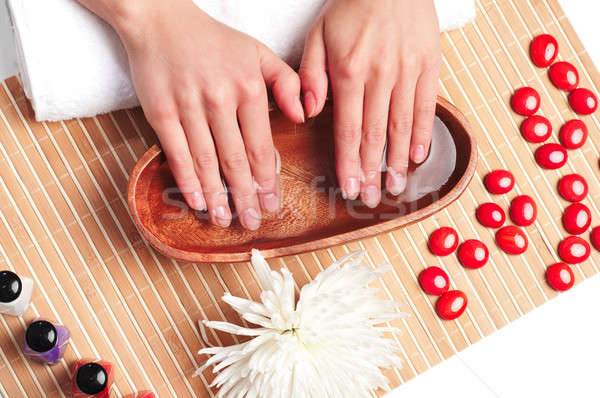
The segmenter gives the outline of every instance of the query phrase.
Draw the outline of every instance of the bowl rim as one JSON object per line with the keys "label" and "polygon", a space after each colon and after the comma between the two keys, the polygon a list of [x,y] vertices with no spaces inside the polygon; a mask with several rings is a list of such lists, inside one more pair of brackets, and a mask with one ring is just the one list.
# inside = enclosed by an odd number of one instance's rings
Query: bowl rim
{"label": "bowl rim", "polygon": [[[420,209],[402,216],[368,226],[356,229],[335,235],[305,242],[261,250],[261,254],[266,258],[270,258],[291,255],[328,248],[340,244],[362,239],[409,225],[429,217],[451,204],[461,196],[474,176],[478,158],[477,142],[470,132],[470,124],[462,112],[447,100],[438,96],[437,105],[446,110],[458,123],[466,134],[471,151],[465,171],[459,180],[449,192],[440,199]],[[207,253],[178,249],[166,244],[148,230],[141,219],[137,208],[136,193],[137,184],[142,173],[151,161],[162,153],[161,149],[156,143],[146,151],[136,163],[130,175],[128,190],[128,199],[129,209],[133,220],[138,230],[147,241],[158,251],[164,255],[181,261],[192,262],[241,262],[250,260],[250,251],[245,252],[219,253]]]}

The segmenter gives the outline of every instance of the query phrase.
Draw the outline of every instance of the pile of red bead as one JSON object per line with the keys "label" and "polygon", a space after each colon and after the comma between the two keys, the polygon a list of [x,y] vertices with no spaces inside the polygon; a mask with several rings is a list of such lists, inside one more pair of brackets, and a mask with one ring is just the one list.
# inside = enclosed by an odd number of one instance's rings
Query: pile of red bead
{"label": "pile of red bead", "polygon": [[[441,318],[447,320],[454,320],[463,314],[466,309],[468,300],[464,292],[457,290],[449,290],[450,286],[450,280],[446,272],[442,269],[435,266],[431,266],[422,271],[419,276],[419,282],[423,290],[427,293],[433,295],[440,296],[436,303],[436,311]],[[454,229],[450,227],[441,227],[431,234],[429,240],[428,245],[432,253],[439,256],[446,256],[454,252],[458,246],[458,235]]]}
{"label": "pile of red bead", "polygon": [[[558,54],[558,43],[551,35],[541,34],[533,39],[530,49],[531,59],[536,66],[543,68],[549,67],[548,74],[551,81],[558,89],[568,92],[568,101],[573,111],[582,115],[590,115],[598,109],[598,101],[596,95],[588,89],[579,87],[579,73],[573,64],[564,61],[553,63]],[[588,207],[580,202],[588,195],[588,185],[585,179],[577,174],[569,174],[561,178],[558,184],[558,191],[563,198],[572,203],[564,211],[562,220],[565,230],[572,235],[581,235],[591,227],[591,213]],[[542,167],[548,169],[558,169],[566,163],[568,158],[567,149],[572,150],[581,148],[586,142],[589,130],[583,121],[574,119],[566,122],[560,129],[559,138],[562,145],[551,143],[540,146],[535,153],[536,162]],[[574,276],[570,266],[565,263],[574,264],[580,263],[589,257],[591,249],[589,243],[578,236],[569,236],[559,243],[558,252],[564,263],[554,264],[547,269],[546,278],[551,287],[559,291],[569,290],[574,285]],[[551,134],[552,125],[545,118],[535,115],[522,122],[521,131],[524,138],[530,142],[537,143],[544,142]],[[534,100],[525,97],[536,97],[528,90],[518,89],[513,96],[512,105],[516,112],[527,115],[529,109],[534,109]],[[600,251],[600,227],[595,227],[590,236],[590,241]],[[514,215],[511,207],[511,217],[515,223],[519,224]],[[532,106],[523,106],[524,97]]]}
{"label": "pile of red bead", "polygon": [[[558,89],[569,92],[569,103],[572,109],[577,113],[584,115],[588,115],[596,111],[598,104],[595,94],[589,90],[584,88],[578,88],[579,82],[579,74],[577,70],[571,63],[562,61],[553,63],[558,54],[558,45],[556,40],[553,36],[546,34],[541,34],[533,39],[530,48],[530,55],[532,60],[535,65],[541,68],[545,68],[550,66],[548,73],[551,81]],[[521,108],[517,109],[513,102],[513,106],[518,113],[525,114],[520,112]],[[533,104],[533,100],[529,103]]]}
{"label": "pile of red bead", "polygon": [[[509,254],[521,254],[525,252],[528,246],[528,239],[524,232],[516,226],[506,226],[502,228],[506,219],[505,212],[499,205],[489,202],[479,206],[476,212],[476,217],[482,225],[491,228],[501,228],[496,232],[496,242],[503,251]],[[513,199],[509,210],[512,221],[519,226],[528,226],[534,223],[537,217],[537,205],[529,195],[520,195]],[[484,182],[488,191],[494,194],[505,194],[511,191],[514,186],[514,176],[506,170],[494,170],[486,176]],[[461,257],[461,246],[459,250],[459,258],[465,267],[474,268],[479,268],[474,248],[477,241],[468,241],[463,244],[465,248]],[[482,249],[479,249],[479,257],[483,259]],[[487,249],[485,260],[487,261]]]}

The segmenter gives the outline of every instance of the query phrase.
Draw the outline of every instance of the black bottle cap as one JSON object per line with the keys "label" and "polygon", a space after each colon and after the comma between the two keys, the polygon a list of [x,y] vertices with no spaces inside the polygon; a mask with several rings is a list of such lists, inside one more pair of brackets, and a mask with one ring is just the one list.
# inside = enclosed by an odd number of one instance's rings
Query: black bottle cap
{"label": "black bottle cap", "polygon": [[37,352],[43,353],[49,351],[54,348],[57,342],[57,330],[50,322],[43,320],[38,320],[29,325],[26,332],[26,344],[32,349]]}
{"label": "black bottle cap", "polygon": [[100,364],[92,362],[93,363],[88,363],[80,367],[77,372],[76,381],[77,386],[81,392],[90,395],[94,395],[103,391],[106,387],[108,380],[108,375],[105,369]]}
{"label": "black bottle cap", "polygon": [[9,303],[16,300],[20,295],[22,290],[22,286],[21,279],[14,273],[10,271],[0,271],[0,302],[5,303]]}

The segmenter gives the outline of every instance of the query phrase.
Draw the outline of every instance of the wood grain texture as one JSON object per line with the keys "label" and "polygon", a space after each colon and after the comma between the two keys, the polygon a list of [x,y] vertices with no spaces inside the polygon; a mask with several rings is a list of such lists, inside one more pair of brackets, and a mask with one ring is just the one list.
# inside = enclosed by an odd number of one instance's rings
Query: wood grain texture
{"label": "wood grain texture", "polygon": [[[477,160],[476,144],[469,132],[468,122],[459,110],[441,97],[438,102],[436,114],[449,129],[452,146],[435,151],[440,160],[431,157],[419,166],[412,164],[409,171],[409,187],[419,194],[414,197],[384,195],[379,206],[371,210],[357,201],[344,201],[336,182],[334,157],[332,105],[328,103],[320,116],[303,125],[293,125],[277,110],[271,111],[271,125],[275,145],[281,156],[281,180],[282,202],[281,211],[276,214],[266,214],[258,231],[248,231],[241,227],[235,217],[231,227],[223,228],[211,225],[207,212],[193,212],[186,204],[178,190],[165,158],[158,146],[153,146],[138,161],[131,174],[128,192],[129,207],[136,225],[144,237],[162,254],[182,261],[205,262],[230,262],[249,261],[251,248],[259,249],[266,258],[277,257],[322,249],[375,235],[405,226],[434,214],[453,202],[463,193],[474,174]],[[450,170],[441,170],[438,165],[447,166]]]}
{"label": "wood grain texture", "polygon": [[[71,364],[80,357],[102,358],[116,364],[114,397],[126,396],[137,390],[152,389],[162,398],[212,397],[215,392],[207,387],[214,377],[209,369],[200,377],[192,378],[193,371],[206,359],[195,354],[203,345],[196,323],[203,318],[245,324],[220,298],[225,292],[244,297],[258,298],[260,287],[248,263],[180,263],[155,252],[139,234],[128,209],[127,194],[128,178],[138,159],[157,141],[139,109],[116,112],[95,118],[55,123],[36,123],[17,77],[0,84],[0,267],[35,279],[34,303],[24,318],[0,317],[0,392],[9,398],[66,397]],[[439,92],[466,115],[481,153],[473,181],[459,199],[431,217],[409,226],[343,245],[269,260],[272,269],[289,268],[299,288],[332,262],[349,251],[365,248],[370,264],[392,263],[394,269],[376,284],[383,295],[405,303],[409,318],[393,322],[403,333],[392,337],[400,344],[404,368],[386,370],[394,388],[557,296],[544,282],[545,267],[557,260],[556,247],[565,234],[560,218],[567,203],[557,195],[556,185],[561,175],[577,172],[586,177],[591,191],[584,203],[591,208],[595,226],[600,222],[600,172],[600,121],[597,114],[584,118],[591,135],[583,148],[569,152],[569,163],[558,171],[542,171],[532,158],[536,146],[521,139],[518,129],[522,119],[511,111],[508,103],[513,89],[527,84],[539,90],[542,99],[541,114],[549,118],[555,131],[550,141],[558,142],[556,133],[563,122],[576,116],[568,107],[565,94],[552,87],[545,70],[534,68],[526,53],[532,37],[544,31],[553,34],[559,41],[559,59],[573,63],[580,72],[582,86],[600,92],[600,76],[555,0],[479,0],[476,24],[442,35],[444,58]],[[474,214],[477,204],[492,200],[506,209],[516,194],[530,194],[538,204],[538,222],[525,229],[531,244],[523,256],[508,256],[496,248],[492,231],[477,224]],[[70,327],[73,338],[63,361],[52,368],[26,361],[20,349],[26,324],[39,314]],[[478,270],[464,270],[454,256],[436,258],[427,251],[427,236],[442,224],[457,228],[461,239],[479,238],[490,247],[490,263]],[[423,294],[417,283],[418,272],[433,264],[447,270],[453,287],[463,290],[470,300],[466,313],[454,322],[441,321],[434,313],[435,299]],[[508,168],[516,175],[516,189],[507,196],[489,196],[481,181],[490,170]],[[595,250],[589,260],[574,268],[577,283],[598,273],[600,256]],[[210,343],[228,345],[241,341],[236,337],[209,331]]]}

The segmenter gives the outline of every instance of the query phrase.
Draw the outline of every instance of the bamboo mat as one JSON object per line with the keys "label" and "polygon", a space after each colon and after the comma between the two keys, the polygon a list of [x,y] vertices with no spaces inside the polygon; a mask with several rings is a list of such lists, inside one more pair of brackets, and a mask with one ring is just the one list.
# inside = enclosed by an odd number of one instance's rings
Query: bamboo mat
{"label": "bamboo mat", "polygon": [[[127,211],[126,194],[128,174],[135,162],[156,139],[139,109],[117,112],[95,118],[57,123],[36,123],[17,78],[9,78],[0,89],[0,266],[33,278],[36,284],[33,303],[25,318],[0,317],[0,392],[7,397],[68,397],[69,367],[77,357],[100,357],[113,362],[117,370],[114,396],[125,396],[137,390],[154,389],[160,397],[214,396],[207,386],[213,377],[207,370],[202,377],[191,378],[196,367],[204,361],[195,354],[203,345],[196,324],[201,319],[243,321],[219,299],[227,290],[235,295],[257,297],[259,288],[248,264],[179,264],[154,252],[137,232]],[[534,68],[528,57],[528,45],[533,36],[546,31],[559,39],[560,59],[574,63],[581,73],[581,85],[600,92],[600,76],[555,0],[479,0],[476,24],[443,35],[444,64],[439,93],[458,106],[472,123],[481,154],[476,176],[462,198],[435,216],[417,224],[345,246],[270,261],[272,268],[289,267],[299,288],[335,259],[351,250],[366,249],[372,265],[391,262],[395,269],[381,283],[384,293],[407,305],[411,317],[395,324],[404,332],[395,338],[401,345],[405,367],[386,372],[396,387],[511,322],[557,295],[544,283],[545,266],[557,261],[556,246],[566,234],[561,225],[561,215],[566,203],[555,194],[560,175],[578,171],[590,182],[590,194],[585,203],[591,208],[595,222],[600,221],[598,160],[600,151],[599,120],[596,115],[584,119],[590,129],[590,140],[581,150],[571,151],[568,164],[559,171],[542,171],[533,161],[534,146],[522,140],[517,130],[522,119],[511,112],[507,103],[514,88],[527,84],[538,89],[542,97],[541,113],[549,118],[556,132],[564,121],[575,116],[568,107],[565,95],[550,84],[545,70]],[[473,211],[480,202],[494,200],[506,209],[512,196],[523,193],[531,195],[539,205],[539,220],[526,230],[532,245],[524,256],[507,256],[494,245],[493,232],[476,223]],[[20,349],[26,323],[40,314],[70,327],[73,338],[64,360],[53,368],[26,361]],[[432,299],[421,292],[415,278],[426,265],[438,265],[448,270],[453,286],[466,292],[470,301],[467,312],[456,321],[444,322],[434,314]],[[490,247],[490,262],[481,270],[462,269],[453,255],[443,259],[431,256],[426,248],[427,234],[443,224],[456,228],[463,239],[480,238]],[[509,169],[516,175],[517,187],[511,194],[493,198],[483,189],[482,178],[495,168]],[[595,251],[590,260],[574,268],[578,282],[597,273],[600,255]],[[208,335],[213,343],[229,345],[238,340],[218,332]]]}

